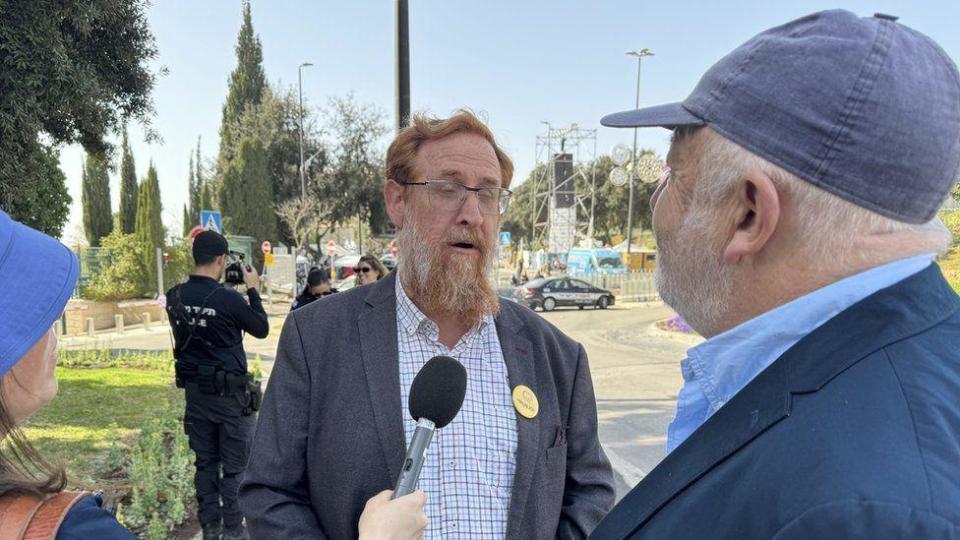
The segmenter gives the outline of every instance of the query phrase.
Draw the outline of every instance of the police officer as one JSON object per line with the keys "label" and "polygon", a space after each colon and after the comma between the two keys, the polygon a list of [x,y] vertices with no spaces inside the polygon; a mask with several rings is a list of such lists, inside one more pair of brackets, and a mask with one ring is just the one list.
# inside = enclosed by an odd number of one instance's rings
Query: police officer
{"label": "police officer", "polygon": [[258,292],[259,279],[254,269],[241,263],[244,284],[249,304],[236,290],[222,286],[219,281],[227,265],[228,243],[221,234],[207,230],[196,236],[192,248],[195,267],[187,281],[167,291],[167,310],[174,335],[177,385],[184,388],[186,396],[185,429],[196,458],[195,484],[199,518],[206,539],[248,539],[237,502],[238,479],[245,467],[255,422],[253,412],[259,408],[259,387],[247,373],[246,357],[242,343],[244,331],[262,340],[269,334],[269,323]]}

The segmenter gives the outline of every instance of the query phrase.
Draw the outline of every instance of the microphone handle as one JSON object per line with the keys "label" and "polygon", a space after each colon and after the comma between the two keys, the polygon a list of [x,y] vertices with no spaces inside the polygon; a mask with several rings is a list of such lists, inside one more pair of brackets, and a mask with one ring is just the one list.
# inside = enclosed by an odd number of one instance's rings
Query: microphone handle
{"label": "microphone handle", "polygon": [[411,493],[416,489],[423,464],[426,458],[426,452],[435,431],[435,423],[428,419],[422,417],[418,421],[404,460],[398,480],[391,499],[395,499]]}

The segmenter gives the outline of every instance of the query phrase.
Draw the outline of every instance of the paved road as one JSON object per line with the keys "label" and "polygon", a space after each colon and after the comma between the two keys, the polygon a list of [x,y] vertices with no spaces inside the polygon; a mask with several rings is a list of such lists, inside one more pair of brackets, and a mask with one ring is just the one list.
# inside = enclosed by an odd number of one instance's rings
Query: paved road
{"label": "paved road", "polygon": [[[605,311],[566,309],[540,314],[569,335],[584,345],[589,357],[598,406],[600,437],[617,474],[617,494],[619,499],[665,456],[665,427],[673,417],[676,395],[681,385],[679,363],[688,347],[698,340],[673,336],[655,329],[654,322],[672,316],[670,309],[662,305],[626,304]],[[170,350],[170,340],[166,323],[154,325],[152,330],[132,328],[122,335],[108,333],[100,334],[95,338],[65,338],[62,343],[68,347],[89,347],[144,350]],[[271,309],[271,335],[264,341],[247,336],[244,345],[250,358],[260,354],[264,373],[269,374],[273,364],[277,341],[286,313],[286,306],[278,304]]]}
{"label": "paved road", "polygon": [[541,314],[560,329],[584,345],[589,357],[598,406],[600,438],[616,472],[618,500],[665,456],[666,428],[674,413],[676,395],[682,383],[679,366],[687,348],[696,343],[697,339],[673,336],[655,329],[654,322],[674,315],[670,309],[660,304],[651,306],[636,305],[611,309],[606,311],[567,310]]}

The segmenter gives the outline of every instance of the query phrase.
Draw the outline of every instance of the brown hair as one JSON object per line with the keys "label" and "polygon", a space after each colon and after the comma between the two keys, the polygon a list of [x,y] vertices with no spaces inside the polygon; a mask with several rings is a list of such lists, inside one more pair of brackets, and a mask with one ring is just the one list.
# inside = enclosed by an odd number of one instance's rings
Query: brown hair
{"label": "brown hair", "polygon": [[410,125],[402,129],[388,148],[386,159],[386,179],[401,182],[408,182],[414,179],[414,161],[421,145],[427,141],[441,139],[457,133],[471,133],[479,135],[487,140],[493,148],[500,166],[502,179],[501,186],[508,187],[512,179],[513,171],[513,163],[503,150],[498,146],[490,129],[474,114],[470,110],[460,109],[452,116],[446,119],[430,117],[423,114],[416,114],[412,117]]}
{"label": "brown hair", "polygon": [[0,437],[3,441],[0,445],[0,496],[9,494],[14,495],[26,494],[41,497],[62,491],[66,485],[66,476],[63,466],[54,465],[45,460],[29,442],[15,423],[4,405],[2,387],[0,387]]}
{"label": "brown hair", "polygon": [[369,253],[364,255],[359,259],[358,264],[362,263],[366,263],[370,265],[378,274],[378,280],[386,276],[388,273],[387,269],[377,257]]}

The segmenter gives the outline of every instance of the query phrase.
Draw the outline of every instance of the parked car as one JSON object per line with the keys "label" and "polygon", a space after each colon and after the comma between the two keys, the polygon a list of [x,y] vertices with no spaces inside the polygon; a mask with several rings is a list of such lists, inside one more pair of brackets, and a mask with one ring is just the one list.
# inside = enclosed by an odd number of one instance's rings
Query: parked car
{"label": "parked car", "polygon": [[526,305],[532,309],[541,308],[545,311],[551,311],[560,306],[577,306],[580,310],[587,306],[604,309],[615,304],[615,296],[608,290],[600,288],[578,279],[563,276],[557,277],[535,279],[517,288],[515,297],[519,303]]}

